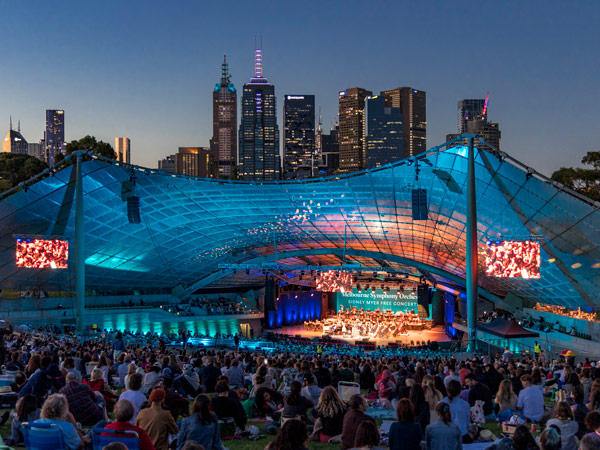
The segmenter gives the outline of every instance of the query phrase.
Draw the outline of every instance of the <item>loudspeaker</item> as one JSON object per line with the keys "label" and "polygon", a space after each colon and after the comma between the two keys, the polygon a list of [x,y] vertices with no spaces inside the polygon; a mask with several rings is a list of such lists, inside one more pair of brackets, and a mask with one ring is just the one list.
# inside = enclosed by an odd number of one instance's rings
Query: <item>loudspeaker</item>
{"label": "loudspeaker", "polygon": [[428,218],[427,189],[412,189],[412,220],[427,220]]}
{"label": "loudspeaker", "polygon": [[127,198],[127,210],[128,220],[130,224],[141,224],[139,205],[140,207],[140,200],[138,196],[131,196]]}

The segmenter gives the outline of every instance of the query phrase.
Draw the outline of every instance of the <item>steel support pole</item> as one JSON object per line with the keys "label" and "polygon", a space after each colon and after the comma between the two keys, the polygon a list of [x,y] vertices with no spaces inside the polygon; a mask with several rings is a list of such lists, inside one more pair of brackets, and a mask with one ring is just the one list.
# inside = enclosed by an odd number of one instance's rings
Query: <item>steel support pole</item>
{"label": "steel support pole", "polygon": [[475,176],[474,139],[472,136],[468,138],[468,160],[467,183],[467,210],[466,233],[466,280],[467,302],[467,311],[469,339],[468,345],[469,351],[474,351],[476,347],[477,328],[478,270],[477,239],[476,181]]}
{"label": "steel support pole", "polygon": [[85,246],[84,239],[84,210],[82,170],[82,157],[78,154],[75,167],[76,173],[75,213],[75,259],[76,265],[75,269],[76,287],[76,327],[78,332],[83,332],[84,328],[85,289],[85,267],[84,250]]}

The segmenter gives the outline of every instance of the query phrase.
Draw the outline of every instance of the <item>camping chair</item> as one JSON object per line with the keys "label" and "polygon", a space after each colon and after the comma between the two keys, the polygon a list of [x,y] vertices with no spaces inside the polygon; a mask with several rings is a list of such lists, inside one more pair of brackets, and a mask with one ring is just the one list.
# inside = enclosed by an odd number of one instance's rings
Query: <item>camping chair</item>
{"label": "camping chair", "polygon": [[93,450],[102,450],[108,443],[119,442],[125,444],[128,450],[140,450],[139,439],[138,435],[135,431],[129,430],[114,430],[103,428],[93,428],[92,437]]}
{"label": "camping chair", "polygon": [[355,394],[360,394],[360,385],[354,382],[350,382],[340,381],[338,384],[338,392],[343,402],[348,402],[351,396]]}
{"label": "camping chair", "polygon": [[24,439],[26,450],[66,450],[61,427],[55,424],[45,423],[23,423],[21,429]]}

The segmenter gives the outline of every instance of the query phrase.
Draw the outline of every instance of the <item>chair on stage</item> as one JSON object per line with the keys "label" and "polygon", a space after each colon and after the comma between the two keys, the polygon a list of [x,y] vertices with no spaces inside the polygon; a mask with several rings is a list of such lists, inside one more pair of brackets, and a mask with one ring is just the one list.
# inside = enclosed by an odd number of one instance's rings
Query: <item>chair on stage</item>
{"label": "chair on stage", "polygon": [[360,394],[360,387],[359,383],[351,382],[340,381],[338,384],[338,392],[341,398],[344,402],[348,402],[351,396],[355,394]]}

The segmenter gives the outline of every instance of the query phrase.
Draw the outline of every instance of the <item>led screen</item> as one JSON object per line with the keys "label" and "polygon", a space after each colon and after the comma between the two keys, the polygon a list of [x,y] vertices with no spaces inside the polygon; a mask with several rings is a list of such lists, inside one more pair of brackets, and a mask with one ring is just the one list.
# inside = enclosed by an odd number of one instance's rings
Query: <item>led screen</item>
{"label": "led screen", "polygon": [[351,291],[353,278],[351,272],[338,272],[330,270],[316,277],[316,289],[325,292],[346,292]]}
{"label": "led screen", "polygon": [[17,238],[16,257],[16,264],[18,267],[31,268],[41,268],[64,269],[68,268],[68,242],[63,240],[51,239],[23,238]]}
{"label": "led screen", "polygon": [[514,278],[518,277],[523,278],[540,278],[540,244],[536,241],[498,241],[487,243],[486,254],[486,275],[493,277]]}

